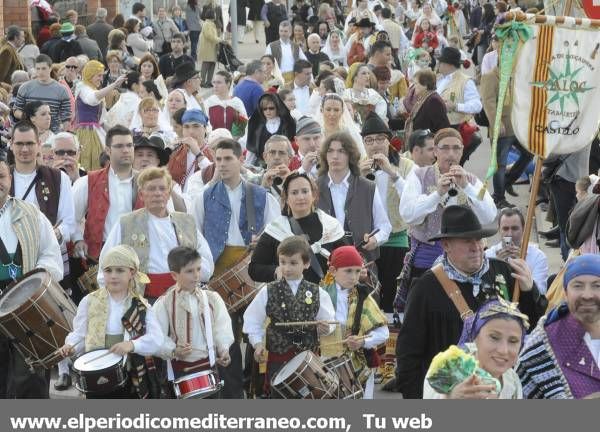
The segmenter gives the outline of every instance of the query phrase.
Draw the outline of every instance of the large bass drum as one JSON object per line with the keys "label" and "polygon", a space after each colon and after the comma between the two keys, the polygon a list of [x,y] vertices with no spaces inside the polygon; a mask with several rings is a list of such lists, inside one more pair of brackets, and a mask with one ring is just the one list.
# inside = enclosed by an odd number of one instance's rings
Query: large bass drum
{"label": "large bass drum", "polygon": [[67,296],[62,287],[53,281],[49,273],[41,269],[36,269],[26,274],[18,281],[10,285],[0,298],[0,330],[23,356],[26,362],[34,366],[50,368],[62,359],[58,352],[72,328],[72,324],[77,308],[71,299]]}

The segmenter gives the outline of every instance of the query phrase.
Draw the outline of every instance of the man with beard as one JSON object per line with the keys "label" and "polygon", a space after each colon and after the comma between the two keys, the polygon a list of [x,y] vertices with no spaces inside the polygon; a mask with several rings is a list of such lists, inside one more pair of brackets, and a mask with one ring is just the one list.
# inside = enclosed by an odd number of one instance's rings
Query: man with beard
{"label": "man with beard", "polygon": [[550,312],[546,317],[542,318],[527,340],[522,350],[517,371],[523,385],[523,393],[526,398],[535,399],[576,399],[597,397],[600,392],[600,255],[587,254],[575,258],[568,262],[563,278],[563,284],[565,288],[566,302]]}

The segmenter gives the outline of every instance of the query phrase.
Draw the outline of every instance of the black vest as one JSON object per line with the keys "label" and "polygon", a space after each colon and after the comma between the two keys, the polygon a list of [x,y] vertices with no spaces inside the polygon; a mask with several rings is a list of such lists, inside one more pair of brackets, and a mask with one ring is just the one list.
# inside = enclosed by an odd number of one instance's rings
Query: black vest
{"label": "black vest", "polygon": [[280,322],[311,321],[315,320],[320,306],[318,285],[309,282],[304,280],[300,283],[296,296],[293,296],[292,290],[284,280],[271,282],[267,287],[268,299],[266,307],[266,315],[272,320],[266,330],[266,349],[280,355],[293,349],[297,352],[315,349],[318,343],[316,326],[295,327],[278,327],[273,324]]}

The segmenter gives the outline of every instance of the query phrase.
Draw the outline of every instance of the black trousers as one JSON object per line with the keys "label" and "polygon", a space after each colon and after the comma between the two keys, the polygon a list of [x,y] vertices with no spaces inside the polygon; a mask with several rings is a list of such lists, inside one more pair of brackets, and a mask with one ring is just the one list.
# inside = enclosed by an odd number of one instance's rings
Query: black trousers
{"label": "black trousers", "polygon": [[212,79],[216,64],[216,62],[202,61],[201,69],[200,73],[201,81],[201,85],[207,86],[211,84]]}
{"label": "black trousers", "polygon": [[234,335],[236,339],[229,349],[229,354],[232,362],[226,367],[218,366],[220,377],[224,382],[224,387],[221,391],[220,398],[225,399],[244,399],[244,373],[242,361],[242,357],[240,343],[241,342],[242,316],[243,312],[230,313]]}
{"label": "black trousers", "polygon": [[575,184],[560,177],[555,176],[550,183],[550,191],[552,195],[555,210],[560,231],[560,246],[562,259],[566,261],[568,256],[569,248],[566,241],[566,227],[570,213],[576,203],[575,188]]}
{"label": "black trousers", "polygon": [[380,299],[380,306],[385,313],[393,313],[393,305],[396,294],[397,283],[397,279],[402,269],[405,256],[409,249],[397,247],[380,247],[380,257],[376,260],[376,264],[378,271],[378,276],[381,284]]}
{"label": "black trousers", "polygon": [[49,399],[49,391],[50,371],[42,368],[31,368],[25,361],[19,352],[12,346],[4,335],[0,335],[0,398],[11,399]]}

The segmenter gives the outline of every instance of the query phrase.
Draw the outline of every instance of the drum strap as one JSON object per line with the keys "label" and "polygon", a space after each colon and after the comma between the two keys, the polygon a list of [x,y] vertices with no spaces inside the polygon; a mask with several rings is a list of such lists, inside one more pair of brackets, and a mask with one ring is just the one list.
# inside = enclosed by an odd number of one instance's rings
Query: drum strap
{"label": "drum strap", "polygon": [[[318,277],[320,279],[322,279],[324,275],[323,271],[314,252],[311,247],[310,252],[310,267],[313,271]],[[292,217],[287,217],[293,234],[303,236],[309,241],[308,235],[305,234],[297,220]]]}
{"label": "drum strap", "polygon": [[22,252],[21,245],[22,244],[18,243],[15,253],[12,259],[11,258],[9,253],[8,253],[4,243],[0,237],[0,264],[4,267],[8,267],[9,276],[12,280],[16,280],[18,275],[18,271],[22,266]]}
{"label": "drum strap", "polygon": [[364,303],[369,294],[369,290],[366,286],[362,285],[357,286],[357,303],[354,316],[353,318],[351,331],[352,335],[358,335],[359,331],[360,331],[361,317],[363,309]]}
{"label": "drum strap", "polygon": [[446,275],[441,264],[438,264],[431,269],[438,281],[442,286],[445,292],[458,311],[463,321],[474,314],[467,304],[465,299],[460,290],[459,286]]}
{"label": "drum strap", "polygon": [[257,234],[256,219],[254,204],[254,195],[253,191],[252,186],[249,182],[246,182],[245,185],[246,198],[245,202],[246,210],[247,226],[249,231],[253,234]]}

